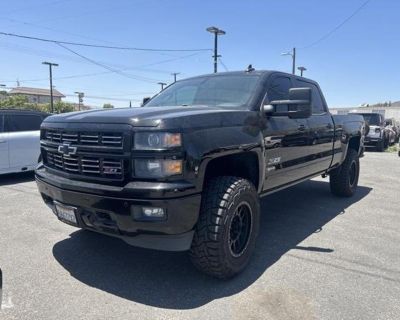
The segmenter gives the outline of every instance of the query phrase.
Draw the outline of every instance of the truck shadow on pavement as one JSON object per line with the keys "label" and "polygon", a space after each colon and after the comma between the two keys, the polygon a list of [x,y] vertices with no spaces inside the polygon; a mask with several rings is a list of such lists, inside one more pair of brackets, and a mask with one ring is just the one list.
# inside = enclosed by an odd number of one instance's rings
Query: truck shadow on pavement
{"label": "truck shadow on pavement", "polygon": [[371,188],[360,186],[355,196],[351,198],[336,198],[329,193],[329,183],[321,181],[308,181],[301,184],[263,198],[261,207],[262,215],[260,233],[255,252],[247,269],[235,278],[225,281],[214,279],[197,272],[192,266],[187,254],[155,251],[131,247],[120,240],[87,231],[78,231],[71,234],[69,238],[56,243],[53,248],[53,256],[73,277],[87,285],[135,302],[160,308],[179,309],[189,309],[198,307],[220,298],[233,295],[242,291],[251,285],[289,250],[294,249],[314,251],[318,254],[328,254],[335,249],[298,246],[302,241],[315,232],[323,232],[323,226],[340,214],[345,214],[346,208],[367,196]]}
{"label": "truck shadow on pavement", "polygon": [[29,172],[11,173],[0,176],[0,186],[11,185],[27,182],[33,181],[35,180],[35,176],[33,170]]}

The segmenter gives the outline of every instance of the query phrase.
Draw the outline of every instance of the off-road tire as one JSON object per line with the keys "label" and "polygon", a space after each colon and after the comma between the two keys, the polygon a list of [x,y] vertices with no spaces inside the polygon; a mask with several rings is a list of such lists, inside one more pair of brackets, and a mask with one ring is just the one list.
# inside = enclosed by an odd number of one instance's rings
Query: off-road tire
{"label": "off-road tire", "polygon": [[331,191],[334,195],[342,197],[349,197],[353,195],[357,189],[360,169],[358,152],[353,149],[348,149],[346,158],[342,164],[337,168],[333,170],[330,174],[330,185]]}
{"label": "off-road tire", "polygon": [[[232,277],[242,271],[248,263],[255,246],[259,228],[259,218],[260,214],[258,194],[253,184],[247,180],[239,177],[226,176],[222,176],[209,180],[203,193],[199,219],[196,228],[190,252],[190,258],[195,267],[202,272],[217,278],[226,279]],[[235,245],[233,239],[235,232],[238,219],[240,227],[246,232],[242,235],[248,235],[246,241],[242,241],[241,249]],[[241,223],[247,219],[237,218],[244,213],[239,210],[246,210],[244,217],[251,216],[250,226],[244,227],[245,223]]]}

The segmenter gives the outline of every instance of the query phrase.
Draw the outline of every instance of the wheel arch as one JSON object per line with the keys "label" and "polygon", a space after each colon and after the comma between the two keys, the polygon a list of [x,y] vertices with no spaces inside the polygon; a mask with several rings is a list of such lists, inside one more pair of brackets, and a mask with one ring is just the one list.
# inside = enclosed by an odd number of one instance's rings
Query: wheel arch
{"label": "wheel arch", "polygon": [[236,153],[223,155],[212,159],[206,165],[203,183],[203,189],[209,180],[215,177],[222,176],[234,176],[244,178],[250,181],[259,192],[261,190],[263,181],[262,176],[262,161],[258,153],[254,151],[247,151]]}

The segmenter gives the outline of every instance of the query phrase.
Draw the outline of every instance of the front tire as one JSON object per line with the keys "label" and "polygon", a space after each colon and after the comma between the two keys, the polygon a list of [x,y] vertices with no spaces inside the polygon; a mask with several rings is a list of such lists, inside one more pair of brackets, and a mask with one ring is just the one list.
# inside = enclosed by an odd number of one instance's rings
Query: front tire
{"label": "front tire", "polygon": [[331,191],[334,195],[342,197],[349,197],[353,195],[357,189],[360,169],[358,153],[353,149],[348,149],[346,158],[342,164],[337,168],[333,170],[330,174],[330,185]]}
{"label": "front tire", "polygon": [[197,224],[193,241],[190,253],[191,260],[195,267],[201,271],[214,277],[224,279],[232,277],[242,271],[248,263],[255,246],[259,228],[259,198],[256,190],[252,183],[245,179],[237,177],[227,176],[221,176],[213,179],[209,181],[203,195],[199,220]]}

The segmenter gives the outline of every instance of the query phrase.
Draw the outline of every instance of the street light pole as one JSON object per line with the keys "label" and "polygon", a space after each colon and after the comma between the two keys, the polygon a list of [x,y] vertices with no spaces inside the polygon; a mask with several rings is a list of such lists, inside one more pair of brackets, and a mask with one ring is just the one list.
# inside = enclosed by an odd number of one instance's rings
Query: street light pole
{"label": "street light pole", "polygon": [[78,95],[78,110],[81,111],[81,105],[83,102],[84,93],[82,92],[76,92],[74,93]]}
{"label": "street light pole", "polygon": [[296,69],[300,70],[301,74],[301,78],[303,76],[303,72],[307,70],[305,67],[301,66]]}
{"label": "street light pole", "polygon": [[177,75],[181,73],[175,72],[170,74],[173,75],[174,79],[174,83],[175,82],[177,81]]}
{"label": "street light pole", "polygon": [[281,55],[290,55],[292,58],[292,74],[295,74],[296,64],[296,48],[294,47],[291,52],[282,53]]}
{"label": "street light pole", "polygon": [[216,27],[212,26],[213,27],[209,27],[205,30],[207,31],[214,34],[214,56],[213,54],[214,62],[214,73],[217,73],[217,67],[218,69],[217,61],[218,57],[221,57],[221,55],[218,55],[218,36],[220,35],[224,35],[227,33],[224,31]]}
{"label": "street light pole", "polygon": [[54,113],[53,94],[53,90],[52,77],[52,66],[58,66],[58,64],[49,62],[43,62],[41,63],[49,66],[49,70],[50,86],[50,97],[51,113]]}
{"label": "street light pole", "polygon": [[163,91],[165,85],[167,85],[167,83],[163,82],[158,82],[158,83],[161,87],[161,91]]}

